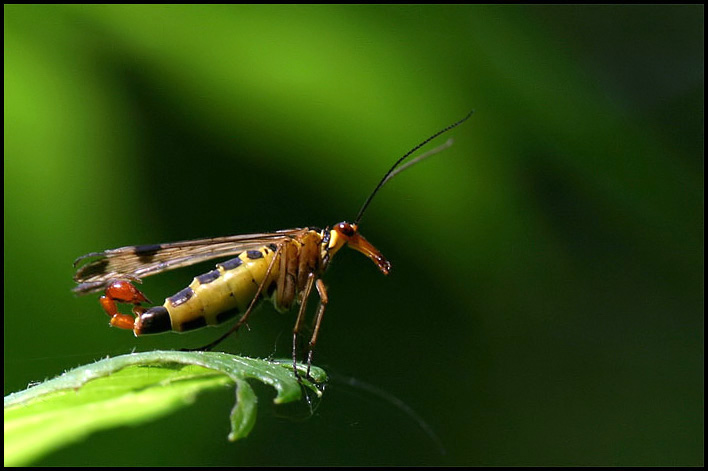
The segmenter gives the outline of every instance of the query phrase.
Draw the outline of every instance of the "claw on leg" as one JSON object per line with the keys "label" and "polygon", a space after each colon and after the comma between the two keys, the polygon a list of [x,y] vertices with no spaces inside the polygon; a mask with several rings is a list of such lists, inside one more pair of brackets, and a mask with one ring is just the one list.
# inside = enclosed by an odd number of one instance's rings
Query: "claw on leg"
{"label": "claw on leg", "polygon": [[136,288],[130,281],[124,280],[113,280],[108,286],[105,291],[105,296],[115,301],[126,303],[137,304],[144,302],[150,303],[150,302],[141,291]]}
{"label": "claw on leg", "polygon": [[[135,318],[146,310],[140,304],[144,302],[151,303],[130,281],[124,280],[114,280],[107,286],[104,296],[100,297],[99,302],[104,310],[111,319],[110,324],[115,327],[130,330],[134,330]],[[135,316],[119,313],[117,302],[124,303],[129,303],[134,305],[132,312]]]}

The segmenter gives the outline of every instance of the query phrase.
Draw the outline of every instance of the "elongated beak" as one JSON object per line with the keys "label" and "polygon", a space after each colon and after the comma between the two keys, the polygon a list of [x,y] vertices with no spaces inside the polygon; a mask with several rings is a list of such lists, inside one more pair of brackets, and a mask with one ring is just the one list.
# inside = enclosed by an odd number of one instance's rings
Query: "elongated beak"
{"label": "elongated beak", "polygon": [[350,247],[365,255],[373,261],[384,275],[389,275],[391,268],[391,264],[378,250],[362,236],[356,232],[355,234],[349,237],[348,244]]}

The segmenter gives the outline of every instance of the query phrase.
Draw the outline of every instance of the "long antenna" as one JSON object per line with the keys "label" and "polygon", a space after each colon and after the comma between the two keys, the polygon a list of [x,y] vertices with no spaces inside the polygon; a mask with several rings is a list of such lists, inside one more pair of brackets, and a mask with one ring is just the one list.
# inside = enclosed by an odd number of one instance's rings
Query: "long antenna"
{"label": "long antenna", "polygon": [[465,117],[437,132],[417,145],[396,161],[396,162],[380,181],[363,205],[358,214],[353,225],[358,225],[365,211],[375,195],[386,182],[393,176],[396,169],[406,158],[432,140],[444,133],[456,127],[466,121],[475,112],[472,109]]}

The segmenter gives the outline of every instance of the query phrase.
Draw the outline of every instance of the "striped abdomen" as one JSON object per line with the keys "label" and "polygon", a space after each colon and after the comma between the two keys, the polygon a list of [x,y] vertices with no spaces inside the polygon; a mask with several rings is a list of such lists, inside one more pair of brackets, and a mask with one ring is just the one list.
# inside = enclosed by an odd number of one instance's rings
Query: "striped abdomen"
{"label": "striped abdomen", "polygon": [[241,253],[238,257],[216,265],[216,269],[194,278],[189,286],[171,297],[167,298],[162,306],[155,306],[142,313],[136,321],[134,331],[136,335],[154,334],[171,330],[182,332],[212,325],[218,325],[246,311],[262,282],[265,288],[260,296],[271,296],[279,276],[280,263],[276,260],[266,281],[266,273],[278,247],[273,244],[256,250],[251,250]]}

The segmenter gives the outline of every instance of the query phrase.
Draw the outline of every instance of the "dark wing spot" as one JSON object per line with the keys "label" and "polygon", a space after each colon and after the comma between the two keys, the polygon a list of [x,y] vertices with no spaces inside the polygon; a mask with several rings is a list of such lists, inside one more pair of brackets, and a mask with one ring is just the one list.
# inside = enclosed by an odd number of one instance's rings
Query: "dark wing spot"
{"label": "dark wing spot", "polygon": [[102,259],[90,263],[80,268],[77,272],[74,278],[76,281],[88,278],[106,273],[106,269],[109,264],[109,259]]}
{"label": "dark wing spot", "polygon": [[154,255],[158,253],[162,249],[162,245],[158,244],[153,244],[151,245],[142,245],[134,247],[134,253],[139,257],[142,262],[146,263],[150,261]]}

